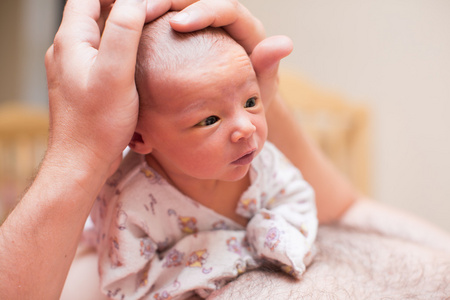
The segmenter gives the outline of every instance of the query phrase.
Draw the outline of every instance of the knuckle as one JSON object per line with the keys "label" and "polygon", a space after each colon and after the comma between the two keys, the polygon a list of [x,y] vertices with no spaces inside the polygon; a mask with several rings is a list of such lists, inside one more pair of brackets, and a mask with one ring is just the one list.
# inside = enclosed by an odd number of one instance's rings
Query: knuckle
{"label": "knuckle", "polygon": [[238,1],[234,0],[227,0],[220,5],[219,9],[215,9],[215,16],[217,24],[221,26],[226,25],[228,25],[234,23],[241,13],[242,6],[241,5]]}
{"label": "knuckle", "polygon": [[199,1],[194,4],[197,10],[198,9],[199,9],[205,12],[206,12],[210,11],[210,7],[208,3],[207,2]]}
{"label": "knuckle", "polygon": [[44,63],[47,70],[49,70],[50,67],[53,62],[53,59],[54,47],[52,44],[46,52],[44,58]]}
{"label": "knuckle", "polygon": [[[53,44],[51,47],[53,53],[55,54],[60,53],[61,49],[62,48],[63,48],[65,37],[64,33],[60,31],[58,31],[55,36],[54,41],[53,39]],[[49,49],[50,51],[50,48]]]}
{"label": "knuckle", "polygon": [[136,22],[134,22],[134,19],[130,18],[131,19],[127,20],[123,19],[108,19],[105,27],[110,27],[110,28],[114,27],[115,31],[116,30],[131,32],[140,32],[141,29],[136,26]]}
{"label": "knuckle", "polygon": [[112,9],[108,18],[107,22],[107,26],[109,24],[113,24],[128,31],[128,30],[135,31],[140,31],[144,22],[145,18],[145,11],[140,8],[136,6],[122,4],[116,4]]}
{"label": "knuckle", "polygon": [[231,5],[232,5],[235,10],[236,8],[236,10],[240,8],[240,3],[236,0],[228,0]]}

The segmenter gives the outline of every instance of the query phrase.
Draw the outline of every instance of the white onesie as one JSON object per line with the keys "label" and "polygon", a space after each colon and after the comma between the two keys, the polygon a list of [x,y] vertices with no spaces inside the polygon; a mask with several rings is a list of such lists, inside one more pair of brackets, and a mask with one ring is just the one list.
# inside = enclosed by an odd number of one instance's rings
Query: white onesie
{"label": "white onesie", "polygon": [[100,285],[103,292],[113,299],[183,299],[196,294],[205,297],[242,273],[268,262],[278,265],[280,269],[297,278],[303,273],[313,256],[312,251],[318,225],[313,190],[294,166],[270,143],[266,142],[264,148],[251,164],[250,173],[251,185],[241,197],[236,212],[250,220],[246,228],[187,197],[167,182],[146,163],[144,156],[132,153],[127,156],[118,171],[110,178],[97,199],[92,212],[95,227],[97,248],[99,256]]}

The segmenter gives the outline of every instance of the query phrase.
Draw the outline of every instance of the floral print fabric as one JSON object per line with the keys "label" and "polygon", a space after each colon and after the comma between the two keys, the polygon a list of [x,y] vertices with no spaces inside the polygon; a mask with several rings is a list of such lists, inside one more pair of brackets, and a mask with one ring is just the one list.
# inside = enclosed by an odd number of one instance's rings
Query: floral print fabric
{"label": "floral print fabric", "polygon": [[108,181],[98,197],[92,212],[92,218],[95,224],[96,243],[99,256],[99,268],[102,291],[113,299],[184,299],[196,293],[203,298],[244,272],[269,262],[279,266],[281,270],[297,278],[301,276],[313,256],[313,246],[318,226],[313,190],[303,179],[299,171],[270,143],[266,142],[262,151],[253,161],[250,170],[251,185],[242,196],[236,209],[237,213],[250,220],[246,228],[185,196],[167,182],[147,164],[143,156],[133,153],[127,156],[119,169]]}

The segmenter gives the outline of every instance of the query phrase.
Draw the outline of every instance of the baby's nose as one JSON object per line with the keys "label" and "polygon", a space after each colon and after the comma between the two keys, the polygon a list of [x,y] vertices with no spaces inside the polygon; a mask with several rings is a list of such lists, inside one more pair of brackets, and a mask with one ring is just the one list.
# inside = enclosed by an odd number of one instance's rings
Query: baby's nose
{"label": "baby's nose", "polygon": [[250,119],[245,117],[241,117],[236,123],[236,126],[232,133],[231,138],[234,143],[241,141],[239,140],[244,140],[250,138],[256,130],[256,126],[252,123]]}

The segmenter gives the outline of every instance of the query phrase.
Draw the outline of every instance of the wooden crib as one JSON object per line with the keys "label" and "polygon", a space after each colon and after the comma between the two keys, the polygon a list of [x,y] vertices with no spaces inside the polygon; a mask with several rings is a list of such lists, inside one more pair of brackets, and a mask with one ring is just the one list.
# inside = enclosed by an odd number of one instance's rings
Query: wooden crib
{"label": "wooden crib", "polygon": [[15,205],[23,192],[32,179],[34,173],[43,157],[47,145],[48,127],[48,112],[44,109],[39,109],[16,102],[1,105],[0,108],[0,224],[8,213]]}

